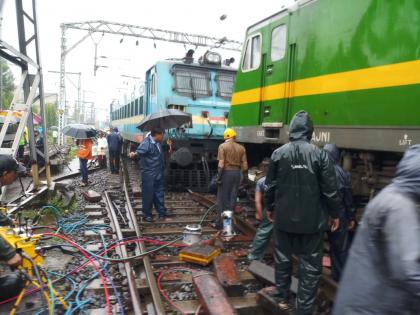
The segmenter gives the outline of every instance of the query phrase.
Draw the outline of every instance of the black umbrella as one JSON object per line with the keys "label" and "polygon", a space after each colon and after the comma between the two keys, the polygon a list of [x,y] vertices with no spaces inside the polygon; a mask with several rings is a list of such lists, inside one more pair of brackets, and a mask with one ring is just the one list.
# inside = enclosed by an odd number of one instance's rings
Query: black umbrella
{"label": "black umbrella", "polygon": [[145,117],[137,127],[139,129],[142,131],[149,131],[155,128],[168,129],[175,128],[179,127],[184,124],[191,123],[192,117],[190,113],[186,113],[182,111],[173,109],[167,109],[157,112],[153,113]]}
{"label": "black umbrella", "polygon": [[82,124],[69,124],[62,129],[62,133],[67,136],[72,137],[78,139],[86,139],[93,138],[96,136],[97,132],[95,128],[91,126]]}

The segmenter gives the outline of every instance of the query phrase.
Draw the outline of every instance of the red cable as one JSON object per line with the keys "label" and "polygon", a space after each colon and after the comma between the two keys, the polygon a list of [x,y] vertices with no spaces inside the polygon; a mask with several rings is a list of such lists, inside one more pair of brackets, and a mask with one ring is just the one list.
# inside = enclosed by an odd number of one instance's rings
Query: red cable
{"label": "red cable", "polygon": [[[168,243],[166,242],[156,240],[148,239],[137,238],[137,239],[128,240],[124,241],[121,241],[113,245],[100,253],[99,254],[99,255],[103,255],[107,253],[113,249],[121,245],[126,244],[137,242],[145,242],[154,243],[159,245],[163,245]],[[76,268],[69,272],[68,274],[72,274],[79,271],[89,264],[93,260],[88,259],[88,261]],[[17,299],[18,295],[2,301],[0,301],[0,305],[2,305],[13,301]],[[40,290],[36,288],[33,289],[29,290],[25,293],[25,296],[27,296]],[[171,247],[185,247],[189,245],[179,244],[172,244]],[[54,284],[57,281],[53,281]],[[56,236],[56,234],[53,235]]]}
{"label": "red cable", "polygon": [[83,248],[76,243],[74,242],[70,239],[64,236],[59,234],[49,233],[44,233],[44,235],[60,238],[78,249],[81,254],[92,263],[92,265],[98,274],[104,288],[104,291],[107,308],[107,314],[110,315],[112,311],[110,302],[108,289],[105,278],[100,269],[96,264],[95,260],[93,260]]}
{"label": "red cable", "polygon": [[170,305],[178,311],[183,315],[187,315],[187,313],[185,312],[173,302],[163,289],[161,285],[161,280],[163,276],[164,275],[169,272],[174,270],[181,271],[187,271],[191,272],[196,271],[195,269],[179,267],[175,268],[172,268],[164,270],[160,273],[157,279],[157,285],[159,290],[162,295]]}

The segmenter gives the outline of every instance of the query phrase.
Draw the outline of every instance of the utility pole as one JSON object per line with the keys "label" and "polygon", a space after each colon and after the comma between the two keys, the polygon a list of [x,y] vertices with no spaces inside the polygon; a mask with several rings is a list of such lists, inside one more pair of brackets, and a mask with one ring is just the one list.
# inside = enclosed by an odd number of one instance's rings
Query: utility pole
{"label": "utility pole", "polygon": [[[77,96],[77,102],[75,106],[75,114],[76,122],[78,122],[80,114],[80,108],[82,100],[81,97],[81,72],[65,72],[65,79],[67,75],[67,78],[77,89],[78,98]],[[72,81],[71,81],[69,77],[71,75],[73,75],[78,77],[77,87]],[[50,73],[61,74],[61,71],[47,71]],[[60,109],[58,107],[57,109],[58,113]]]}
{"label": "utility pole", "polygon": [[[81,104],[82,106],[81,112],[83,116],[83,117],[80,122],[83,123],[91,123],[92,120],[94,120],[94,102],[90,101],[86,101],[86,93],[94,93],[93,91],[85,90],[83,90],[83,96]],[[89,116],[88,114],[89,112]]]}
{"label": "utility pole", "polygon": [[[226,37],[220,38],[188,33],[153,28],[121,23],[116,23],[99,20],[76,23],[64,23],[60,26],[62,31],[61,42],[60,75],[59,112],[59,144],[62,144],[64,140],[62,133],[62,129],[65,124],[66,118],[66,97],[65,74],[65,63],[67,55],[90,36],[93,40],[92,35],[98,33],[103,35],[108,34],[119,35],[129,37],[142,38],[157,41],[163,41],[186,45],[192,45],[198,47],[207,47],[210,49],[215,48],[240,52],[242,47],[242,42],[227,39]],[[66,37],[66,30],[71,29],[81,30],[87,32],[80,39],[69,48],[67,48]],[[97,65],[97,47],[100,41],[94,42],[95,46],[94,72],[95,76],[97,70],[100,66]],[[139,45],[137,40],[136,45]]]}

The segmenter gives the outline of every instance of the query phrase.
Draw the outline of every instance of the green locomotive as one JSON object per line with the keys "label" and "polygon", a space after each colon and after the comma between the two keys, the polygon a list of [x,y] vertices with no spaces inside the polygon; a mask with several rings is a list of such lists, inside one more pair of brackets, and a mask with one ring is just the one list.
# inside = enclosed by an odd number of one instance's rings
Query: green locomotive
{"label": "green locomotive", "polygon": [[387,175],[401,154],[409,146],[420,142],[420,0],[298,0],[291,6],[251,26],[247,30],[240,66],[237,75],[229,116],[229,125],[236,129],[239,141],[246,143],[250,147],[258,146],[258,154],[265,155],[275,147],[288,141],[288,124],[295,113],[302,109],[310,113],[315,125],[313,140],[321,145],[330,142],[336,143],[339,147],[347,149],[354,162],[362,164],[365,174],[360,176],[367,183],[386,181],[378,178],[378,173]]}

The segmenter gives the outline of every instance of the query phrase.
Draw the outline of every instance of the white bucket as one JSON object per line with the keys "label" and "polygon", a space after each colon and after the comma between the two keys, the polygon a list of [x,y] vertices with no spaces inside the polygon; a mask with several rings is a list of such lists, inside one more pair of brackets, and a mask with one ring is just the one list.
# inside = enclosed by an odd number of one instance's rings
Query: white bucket
{"label": "white bucket", "polygon": [[201,241],[202,230],[201,225],[197,224],[192,224],[186,226],[183,233],[183,243],[189,245],[191,245],[197,243]]}

